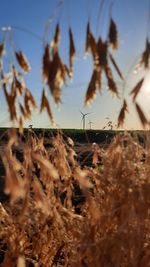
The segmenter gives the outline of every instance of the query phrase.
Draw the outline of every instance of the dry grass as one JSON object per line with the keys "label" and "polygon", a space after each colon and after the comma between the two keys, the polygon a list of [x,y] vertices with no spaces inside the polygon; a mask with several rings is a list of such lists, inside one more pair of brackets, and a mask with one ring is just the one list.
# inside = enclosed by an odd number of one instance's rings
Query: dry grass
{"label": "dry grass", "polygon": [[[73,141],[69,139],[65,142],[60,132],[56,137],[49,140],[51,147],[46,150],[44,146],[44,140],[38,137],[30,130],[27,140],[22,142],[23,126],[24,121],[31,118],[32,112],[37,106],[31,91],[27,88],[24,74],[30,71],[30,64],[22,51],[14,51],[13,60],[10,65],[9,71],[5,74],[5,55],[4,51],[7,47],[6,40],[12,40],[12,34],[9,38],[3,38],[4,40],[0,45],[0,80],[10,116],[10,120],[20,128],[20,138],[15,131],[10,131],[8,141],[1,155],[5,169],[5,185],[4,190],[10,197],[10,201],[0,205],[0,251],[1,267],[50,267],[54,266],[103,267],[135,267],[150,266],[150,210],[150,183],[149,179],[150,167],[150,140],[147,134],[145,147],[141,146],[136,137],[132,137],[127,133],[117,136],[105,151],[98,146],[92,147],[93,159],[93,165],[89,167],[78,165]],[[104,41],[100,36],[94,37],[90,27],[90,21],[87,22],[85,52],[91,54],[93,61],[92,73],[85,97],[86,104],[92,101],[98,90],[101,90],[102,75],[105,74],[106,82],[111,93],[119,97],[119,90],[115,81],[112,66],[122,81],[123,75],[115,60],[113,52],[118,48],[118,33],[117,26],[110,11],[110,19],[108,27],[108,35]],[[52,123],[53,117],[46,90],[49,90],[56,104],[61,103],[61,94],[62,86],[73,76],[73,63],[76,53],[73,31],[69,26],[68,36],[69,46],[68,55],[69,63],[65,65],[60,54],[60,43],[61,27],[57,23],[52,41],[46,40],[42,58],[42,76],[43,84],[40,111],[46,110]],[[137,96],[141,89],[144,81],[144,76],[130,92],[139,117],[143,126],[149,126],[149,122],[137,100]],[[136,68],[143,67],[145,74],[149,66],[150,44],[147,37],[145,49]],[[118,119],[118,127],[123,125],[128,107],[127,100],[122,97],[123,104]],[[16,149],[22,154],[21,158],[16,155]]]}
{"label": "dry grass", "polygon": [[[87,25],[85,31],[86,38],[85,43],[85,54],[89,54],[92,58],[93,62],[91,76],[85,95],[85,99],[84,101],[86,105],[92,102],[98,91],[102,90],[103,77],[107,85],[109,92],[121,99],[123,103],[118,118],[118,127],[123,125],[128,105],[124,93],[121,93],[116,81],[115,72],[123,83],[123,90],[125,89],[126,81],[122,72],[115,59],[114,53],[119,47],[117,26],[112,16],[111,5],[109,5],[110,16],[107,28],[108,33],[104,41],[101,35],[95,37],[91,30],[91,24],[90,20],[87,21]],[[3,40],[0,44],[0,73],[1,77],[0,81],[9,111],[10,119],[15,125],[19,126],[21,132],[23,132],[23,125],[26,120],[31,118],[33,109],[37,108],[37,105],[31,91],[27,88],[24,74],[28,74],[31,70],[29,62],[22,50],[16,52],[13,46],[12,51],[9,70],[6,72],[7,61],[4,53],[7,48],[7,45],[12,46],[12,42],[7,44],[7,41],[3,35]],[[62,58],[60,51],[61,39],[61,26],[58,22],[55,26],[55,31],[52,40],[45,40],[42,58],[42,91],[40,107],[40,112],[46,110],[52,124],[54,122],[52,112],[48,98],[47,91],[49,91],[55,103],[58,105],[62,102],[62,87],[72,79],[73,75],[73,65],[75,57],[77,53],[72,29],[69,25],[68,34],[68,38],[67,42],[69,42],[68,56],[69,62],[66,64]],[[142,126],[146,128],[150,124],[137,100],[137,97],[145,81],[145,75],[149,69],[150,45],[149,38],[147,37],[144,51],[141,54],[138,65],[134,67],[136,71],[143,70],[144,74],[134,87],[130,92],[134,104]],[[8,31],[8,35],[10,34],[10,41],[12,36]]]}
{"label": "dry grass", "polygon": [[[20,267],[25,266],[99,266],[149,266],[150,259],[149,248],[149,230],[150,226],[149,219],[150,191],[149,174],[150,146],[148,136],[146,148],[142,147],[136,138],[126,134],[117,136],[105,151],[96,146],[93,151],[93,167],[85,167],[81,169],[76,159],[73,144],[70,139],[65,142],[60,134],[51,139],[51,148],[45,150],[42,138],[38,138],[31,130],[27,140],[24,144],[15,133],[11,132],[8,143],[2,154],[6,172],[5,181],[5,192],[10,195],[10,201],[0,206],[1,221],[0,228],[0,236],[1,244],[0,253],[3,267],[16,266]],[[14,152],[14,146],[23,152],[23,160],[19,161]],[[103,165],[99,168],[99,164]]]}

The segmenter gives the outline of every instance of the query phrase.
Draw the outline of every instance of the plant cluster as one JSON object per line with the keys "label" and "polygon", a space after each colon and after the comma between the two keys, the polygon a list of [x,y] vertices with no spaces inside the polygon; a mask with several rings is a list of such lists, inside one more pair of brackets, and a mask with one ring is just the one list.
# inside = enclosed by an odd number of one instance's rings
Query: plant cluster
{"label": "plant cluster", "polygon": [[[1,156],[5,170],[5,179],[4,191],[9,197],[8,201],[0,205],[0,253],[1,267],[46,267],[59,266],[72,267],[76,266],[83,267],[134,267],[149,266],[150,262],[150,184],[149,178],[150,168],[150,141],[148,133],[143,147],[136,138],[127,133],[117,135],[109,146],[104,149],[95,144],[91,146],[92,158],[92,167],[81,166],[77,159],[73,140],[70,138],[64,139],[60,132],[49,140],[50,144],[49,148],[45,149],[44,138],[36,136],[35,132],[29,129],[28,134],[23,139],[23,124],[25,120],[31,118],[33,109],[37,107],[35,100],[25,81],[25,74],[30,71],[30,64],[22,51],[12,51],[12,63],[8,72],[5,71],[5,56],[3,52],[7,47],[5,37],[0,46],[0,80],[7,103],[11,121],[19,126],[19,135],[13,128],[9,132],[8,140],[2,150]],[[112,67],[116,70],[121,80],[125,79],[114,58],[112,51],[118,49],[118,33],[116,24],[111,15],[107,37],[104,41],[100,35],[97,41],[90,28],[90,21],[87,22],[85,52],[91,54],[93,61],[93,73],[86,92],[85,99],[86,104],[92,101],[97,91],[101,89],[102,74],[104,74],[110,91],[118,97],[119,92],[113,76]],[[52,123],[53,117],[46,90],[48,88],[54,100],[57,104],[61,103],[61,89],[67,79],[71,79],[73,74],[73,62],[76,52],[72,28],[69,28],[69,62],[67,66],[61,58],[59,49],[60,41],[60,26],[58,22],[52,41],[45,44],[42,59],[42,73],[43,87],[40,108],[41,113],[45,108]],[[143,126],[148,126],[149,122],[137,101],[137,96],[143,84],[144,76],[130,93]],[[137,68],[142,67],[147,70],[149,66],[150,45],[147,37],[145,50]],[[118,116],[118,127],[124,123],[125,115],[128,110],[127,100],[123,98],[123,105]]]}
{"label": "plant cluster", "polygon": [[[77,266],[119,266],[146,266],[150,262],[149,247],[149,230],[150,226],[149,209],[150,199],[149,172],[150,146],[148,141],[145,149],[136,138],[128,134],[120,134],[116,136],[111,144],[105,150],[96,145],[92,146],[93,163],[91,167],[84,166],[81,168],[76,158],[73,140],[69,138],[65,141],[60,133],[55,137],[51,139],[51,145],[50,149],[45,149],[43,138],[38,138],[30,128],[27,141],[22,142],[15,131],[11,131],[9,140],[1,156],[5,167],[5,183],[4,192],[10,196],[10,201],[0,205],[0,255],[2,267],[25,266]],[[22,151],[22,156],[18,157],[16,151]]]}
{"label": "plant cluster", "polygon": [[[7,33],[11,39],[11,30],[4,34],[3,40],[0,44],[0,66],[1,78],[0,80],[10,115],[10,120],[18,126],[22,132],[23,125],[26,119],[31,119],[32,111],[38,106],[31,92],[27,87],[25,81],[25,74],[30,72],[31,68],[29,63],[26,57],[22,51],[16,51],[14,47],[12,47],[11,58],[12,58],[9,71],[6,71],[5,62],[5,51],[8,45],[7,43],[6,33]],[[85,104],[91,103],[96,95],[97,91],[101,91],[102,87],[102,79],[105,78],[109,89],[115,96],[120,97],[120,90],[114,78],[112,67],[113,67],[122,82],[125,84],[126,80],[119,67],[114,57],[114,53],[119,47],[117,26],[111,14],[110,15],[107,38],[103,39],[100,35],[97,39],[91,31],[90,20],[88,20],[86,29],[85,54],[90,54],[93,60],[92,73],[85,95]],[[51,41],[46,40],[44,43],[44,49],[42,57],[41,55],[42,67],[42,84],[43,86],[39,111],[46,110],[51,122],[54,122],[53,114],[52,112],[47,94],[47,88],[48,88],[56,104],[61,104],[61,98],[62,88],[73,76],[73,64],[76,53],[74,38],[72,29],[69,26],[68,35],[69,46],[68,55],[69,60],[68,64],[65,64],[62,59],[60,53],[61,29],[61,25],[57,22],[55,29],[54,35]],[[141,107],[137,101],[137,97],[144,83],[145,77],[143,76],[130,92],[130,96],[131,96],[141,123],[145,127],[149,125],[149,121],[146,117]],[[136,71],[142,68],[146,72],[149,68],[150,44],[147,36],[145,49],[140,58],[139,62],[135,68]],[[126,112],[128,112],[128,106],[127,101],[123,96],[122,100],[123,102],[122,107],[118,116],[118,127],[121,127],[124,123]]]}

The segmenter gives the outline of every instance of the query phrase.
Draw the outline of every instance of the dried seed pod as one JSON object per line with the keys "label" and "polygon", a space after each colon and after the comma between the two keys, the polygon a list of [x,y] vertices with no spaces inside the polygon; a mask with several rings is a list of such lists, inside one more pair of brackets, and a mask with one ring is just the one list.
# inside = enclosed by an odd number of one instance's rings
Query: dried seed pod
{"label": "dried seed pod", "polygon": [[19,107],[22,115],[23,115],[24,119],[26,119],[28,117],[26,112],[24,108],[21,103],[19,103]]}
{"label": "dried seed pod", "polygon": [[135,102],[136,109],[141,122],[144,128],[145,128],[145,127],[148,123],[147,119],[143,111],[140,106],[136,103]]}
{"label": "dried seed pod", "polygon": [[91,51],[90,40],[90,33],[91,35],[90,30],[90,25],[89,20],[87,24],[86,35],[86,40],[85,53],[87,53]]}
{"label": "dried seed pod", "polygon": [[32,114],[30,105],[29,100],[29,98],[27,94],[25,94],[24,99],[24,103],[26,111],[28,117],[30,118],[31,114]]}
{"label": "dried seed pod", "polygon": [[130,95],[133,95],[133,99],[132,99],[134,103],[136,99],[136,98],[140,91],[142,87],[144,80],[144,78],[142,78],[136,85],[130,93]]}
{"label": "dried seed pod", "polygon": [[13,79],[12,83],[16,91],[16,93],[19,93],[17,94],[22,95],[23,91],[25,87],[24,83],[19,81],[18,76],[19,76],[17,70],[16,71],[15,66],[13,66],[12,69],[13,75]]}
{"label": "dried seed pod", "polygon": [[101,85],[101,71],[97,71],[97,69],[94,69],[90,82],[88,86],[88,87],[85,98],[85,104],[87,104],[91,102],[94,98],[96,95],[96,90],[99,89],[100,89]]}
{"label": "dried seed pod", "polygon": [[25,257],[21,255],[19,255],[17,261],[17,267],[26,267]]}
{"label": "dried seed pod", "polygon": [[3,66],[2,56],[4,51],[4,44],[2,42],[0,45],[0,70],[2,70]]}
{"label": "dried seed pod", "polygon": [[69,63],[70,69],[72,72],[72,68],[73,62],[76,52],[73,38],[73,34],[71,28],[69,28],[69,45],[70,43],[69,48],[70,46],[69,51]]}
{"label": "dried seed pod", "polygon": [[41,102],[40,112],[42,112],[45,108],[51,121],[53,124],[53,117],[51,109],[49,103],[45,94],[45,91],[43,90]]}
{"label": "dried seed pod", "polygon": [[18,63],[22,69],[26,72],[29,72],[30,70],[31,69],[27,59],[25,55],[20,51],[15,53],[17,61],[18,61]]}
{"label": "dried seed pod", "polygon": [[64,83],[66,78],[66,74],[67,74],[65,66],[61,60],[61,59],[58,52],[56,52],[54,56],[52,61],[51,62],[49,70],[48,83],[49,88],[54,99],[57,104],[61,103],[61,87],[62,87]]}
{"label": "dried seed pod", "polygon": [[2,42],[0,45],[0,58],[1,58],[4,51],[4,44]]}
{"label": "dried seed pod", "polygon": [[150,43],[147,37],[146,42],[146,44],[145,51],[143,52],[141,60],[139,64],[141,65],[139,66],[144,65],[145,70],[146,69],[149,67],[149,63],[150,51]]}
{"label": "dried seed pod", "polygon": [[19,133],[22,134],[23,134],[23,119],[21,115],[19,118],[18,125],[19,123]]}
{"label": "dried seed pod", "polygon": [[60,28],[58,23],[56,26],[54,38],[54,43],[58,45],[59,45],[60,39]]}
{"label": "dried seed pod", "polygon": [[26,88],[25,94],[24,97],[24,103],[26,111],[27,116],[30,117],[32,113],[31,110],[31,106],[34,108],[36,108],[36,103],[33,96],[32,95],[30,91]]}
{"label": "dried seed pod", "polygon": [[123,76],[114,58],[111,53],[109,53],[109,57],[113,65],[119,76],[122,80],[124,80]]}
{"label": "dried seed pod", "polygon": [[17,120],[17,116],[16,105],[16,91],[12,90],[10,94],[7,92],[7,88],[5,82],[3,85],[3,89],[6,100],[8,106],[10,118],[10,120],[15,121],[13,120]]}
{"label": "dried seed pod", "polygon": [[10,95],[9,98],[9,105],[8,103],[9,108],[10,118],[13,122],[13,120],[17,120],[17,115],[16,106],[15,99],[16,101],[16,96],[15,95],[13,96]]}
{"label": "dried seed pod", "polygon": [[0,60],[0,71],[1,71],[3,67],[3,63],[1,58]]}
{"label": "dried seed pod", "polygon": [[9,166],[9,162],[6,166],[7,166],[6,170],[7,168],[5,179],[5,192],[6,194],[10,194],[11,198],[11,204],[13,204],[16,200],[20,198],[20,197],[23,198],[25,194],[25,190],[23,182],[20,180],[19,180],[13,167],[11,163],[11,166]]}
{"label": "dried seed pod", "polygon": [[66,75],[70,78],[72,78],[72,70],[69,69],[67,65],[64,64],[64,67]]}
{"label": "dried seed pod", "polygon": [[25,88],[23,83],[21,82],[16,78],[15,79],[15,84],[17,92],[21,95],[22,95],[24,88]]}
{"label": "dried seed pod", "polygon": [[50,54],[49,47],[48,43],[45,47],[44,52],[42,66],[42,75],[43,81],[47,80],[48,78],[49,69],[50,65]]}
{"label": "dried seed pod", "polygon": [[58,23],[56,26],[54,37],[51,45],[53,52],[54,55],[58,50],[60,42],[60,28]]}
{"label": "dried seed pod", "polygon": [[127,111],[128,113],[128,109],[126,100],[124,99],[123,105],[120,111],[118,118],[118,127],[122,126],[124,122],[125,118],[125,115]]}
{"label": "dried seed pod", "polygon": [[37,107],[36,104],[35,100],[33,96],[30,91],[26,88],[26,93],[28,97],[30,102],[31,102],[33,108],[36,108]]}
{"label": "dried seed pod", "polygon": [[108,64],[108,58],[107,60],[108,50],[108,46],[107,42],[104,42],[100,39],[102,38],[99,38],[97,44],[98,55],[99,59],[99,63],[101,67],[101,68],[105,68]]}
{"label": "dried seed pod", "polygon": [[116,94],[117,97],[118,95],[118,90],[115,82],[113,78],[111,69],[110,69],[109,65],[106,65],[105,70],[104,68],[106,76],[107,77],[108,87],[110,91],[114,94]]}
{"label": "dried seed pod", "polygon": [[44,203],[45,201],[45,195],[40,182],[35,178],[34,180],[33,178],[32,185],[34,192],[36,201],[39,202]]}
{"label": "dried seed pod", "polygon": [[86,44],[85,51],[86,53],[90,52],[92,54],[94,62],[97,62],[98,58],[98,54],[96,41],[90,29],[90,25],[88,21],[87,26],[86,40]]}
{"label": "dried seed pod", "polygon": [[42,157],[42,156],[35,153],[32,153],[32,159],[37,162],[40,166],[42,168],[44,168],[46,173],[50,175],[51,175],[52,178],[57,179],[59,178],[57,170],[55,167],[46,157]]}
{"label": "dried seed pod", "polygon": [[111,17],[109,29],[109,34],[108,36],[110,45],[111,45],[114,50],[118,48],[118,37],[117,28],[115,23],[113,19]]}

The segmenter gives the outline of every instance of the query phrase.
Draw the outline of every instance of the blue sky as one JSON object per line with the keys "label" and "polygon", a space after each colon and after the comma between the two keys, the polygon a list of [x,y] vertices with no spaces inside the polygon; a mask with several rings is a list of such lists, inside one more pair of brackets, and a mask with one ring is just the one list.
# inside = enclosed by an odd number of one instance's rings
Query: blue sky
{"label": "blue sky", "polygon": [[[98,93],[96,98],[90,107],[84,107],[84,97],[92,71],[91,57],[84,55],[86,25],[88,17],[90,18],[91,26],[93,34],[98,38],[100,34],[104,39],[108,30],[109,6],[113,2],[112,15],[118,27],[119,37],[119,50],[113,54],[125,77],[129,71],[126,83],[125,92],[130,107],[124,128],[129,129],[140,129],[141,125],[135,112],[132,102],[128,96],[129,93],[143,73],[136,75],[133,72],[132,66],[137,63],[140,55],[143,51],[145,46],[145,41],[148,29],[149,0],[118,0],[114,1],[109,0],[105,0],[102,12],[99,17],[99,9],[100,5],[103,0],[65,0],[59,5],[60,1],[54,0],[0,0],[1,7],[0,14],[0,28],[7,26],[12,26],[12,37],[15,50],[23,50],[30,62],[32,70],[30,74],[26,76],[27,85],[31,90],[39,106],[42,91],[41,74],[41,67],[43,48],[43,40],[45,28],[48,18],[53,17],[48,32],[48,41],[50,42],[54,33],[56,23],[59,22],[61,30],[61,37],[60,52],[62,57],[67,64],[68,60],[68,51],[69,47],[68,40],[68,27],[71,26],[74,34],[74,39],[77,52],[76,58],[74,64],[74,73],[73,80],[62,90],[62,100],[63,104],[58,108],[50,96],[50,101],[53,112],[56,125],[63,128],[82,128],[81,116],[79,111],[92,113],[87,116],[86,122],[87,126],[85,127],[89,128],[88,122],[93,121],[92,128],[102,129],[107,122],[106,117],[110,118],[114,125],[116,124],[118,113],[121,107],[122,103],[121,99],[117,99],[109,93],[104,82],[101,95]],[[142,94],[138,96],[138,101],[144,109],[148,116],[150,113],[149,103],[150,99],[149,72],[142,90]],[[31,121],[27,121],[25,125],[27,126],[32,123],[34,127],[51,127],[49,120],[45,112],[40,115],[38,111],[34,113]],[[1,127],[10,125],[6,103],[1,89],[0,96],[0,113],[1,111],[0,124]],[[119,88],[120,96],[122,96],[123,84],[114,72],[114,76]],[[4,56],[9,68],[10,60],[9,50]],[[2,30],[0,36],[0,41],[2,38]],[[32,31],[35,35],[31,34]]]}

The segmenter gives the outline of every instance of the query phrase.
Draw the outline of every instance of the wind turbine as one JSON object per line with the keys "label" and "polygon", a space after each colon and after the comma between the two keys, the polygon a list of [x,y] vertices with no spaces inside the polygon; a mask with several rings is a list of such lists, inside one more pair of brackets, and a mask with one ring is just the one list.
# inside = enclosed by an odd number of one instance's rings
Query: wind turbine
{"label": "wind turbine", "polygon": [[88,122],[89,126],[89,127],[91,131],[91,125],[94,123],[91,121]]}
{"label": "wind turbine", "polygon": [[80,111],[80,112],[82,116],[83,125],[83,129],[85,129],[85,124],[86,126],[85,122],[85,118],[88,114],[92,114],[90,113],[84,113]]}

